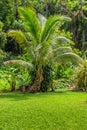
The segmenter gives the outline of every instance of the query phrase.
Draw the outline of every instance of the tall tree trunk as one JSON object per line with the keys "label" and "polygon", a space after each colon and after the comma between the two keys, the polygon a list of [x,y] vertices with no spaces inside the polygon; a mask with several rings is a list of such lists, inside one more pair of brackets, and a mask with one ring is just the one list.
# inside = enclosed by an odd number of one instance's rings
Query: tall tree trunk
{"label": "tall tree trunk", "polygon": [[81,15],[77,16],[79,15],[75,16],[74,16],[72,20],[73,36],[73,40],[75,43],[75,48],[80,49],[78,50],[82,50],[83,36],[83,30],[84,32],[83,28],[84,24],[83,21],[83,17]]}

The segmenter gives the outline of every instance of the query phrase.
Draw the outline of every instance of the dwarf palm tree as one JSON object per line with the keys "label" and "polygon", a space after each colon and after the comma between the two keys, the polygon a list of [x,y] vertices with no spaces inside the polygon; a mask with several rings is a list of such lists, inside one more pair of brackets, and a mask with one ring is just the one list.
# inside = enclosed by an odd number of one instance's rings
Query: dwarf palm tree
{"label": "dwarf palm tree", "polygon": [[[43,66],[44,66],[50,62],[54,62],[56,61],[61,62],[66,56],[69,60],[72,56],[73,61],[81,58],[78,57],[80,56],[75,55],[70,47],[62,47],[56,48],[56,44],[57,44],[56,38],[64,39],[64,37],[58,37],[55,32],[56,28],[57,28],[59,23],[63,20],[63,18],[56,15],[49,17],[47,20],[41,15],[40,14],[38,18],[34,10],[32,10],[28,8],[19,8],[19,13],[24,22],[25,33],[19,30],[14,31],[12,30],[8,32],[8,36],[13,37],[17,42],[21,44],[22,47],[30,53],[33,60],[33,67],[36,68],[36,75],[35,80],[33,85],[31,86],[30,91],[39,91],[40,89],[41,82],[43,81]],[[19,60],[20,61],[11,61],[13,60],[5,62],[3,63],[7,64],[11,63],[16,64],[20,64],[25,65],[25,63]],[[31,68],[31,64],[30,63],[26,63],[26,64],[30,66]]]}

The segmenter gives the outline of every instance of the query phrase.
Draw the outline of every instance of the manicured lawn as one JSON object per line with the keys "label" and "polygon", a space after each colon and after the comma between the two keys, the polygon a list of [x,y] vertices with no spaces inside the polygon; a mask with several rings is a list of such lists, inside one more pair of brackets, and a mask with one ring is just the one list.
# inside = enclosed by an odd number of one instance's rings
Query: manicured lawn
{"label": "manicured lawn", "polygon": [[77,92],[64,91],[60,92],[54,92],[46,93],[28,94],[14,93],[4,94],[0,94],[0,130],[87,130],[87,93],[83,92]]}

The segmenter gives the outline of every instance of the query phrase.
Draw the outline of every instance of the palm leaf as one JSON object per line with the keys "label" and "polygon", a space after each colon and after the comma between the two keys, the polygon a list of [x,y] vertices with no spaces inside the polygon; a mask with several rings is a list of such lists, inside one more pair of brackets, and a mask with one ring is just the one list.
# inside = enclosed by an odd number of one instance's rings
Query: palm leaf
{"label": "palm leaf", "polygon": [[71,22],[72,19],[69,17],[62,15],[63,21],[66,22]]}
{"label": "palm leaf", "polygon": [[54,53],[56,56],[60,56],[62,54],[67,53],[71,52],[69,53],[73,52],[72,48],[70,47],[59,47],[56,49],[54,49]]}
{"label": "palm leaf", "polygon": [[23,49],[26,48],[27,40],[24,34],[21,30],[10,30],[8,33],[9,38],[10,37],[13,37],[15,41],[21,45]]}
{"label": "palm leaf", "polygon": [[19,9],[19,13],[24,22],[25,26],[25,30],[26,28],[28,32],[29,31],[38,44],[39,41],[40,33],[40,28],[38,19],[37,19],[35,11],[32,10],[28,8],[27,7],[23,8],[20,7]]}
{"label": "palm leaf", "polygon": [[40,25],[43,31],[43,29],[47,20],[43,15],[39,14],[38,13],[39,22],[40,20]]}
{"label": "palm leaf", "polygon": [[72,20],[68,17],[56,15],[53,16],[49,17],[48,20],[47,20],[44,28],[41,36],[41,42],[46,41],[49,37],[50,39],[50,35],[53,36],[53,34],[55,31],[55,27],[59,22],[61,25],[61,22],[68,21]]}
{"label": "palm leaf", "polygon": [[58,36],[56,39],[56,43],[59,42],[64,43],[68,43],[73,44],[73,41],[66,37],[62,36]]}
{"label": "palm leaf", "polygon": [[75,64],[79,65],[83,64],[83,59],[74,53],[72,52],[67,52],[69,53],[64,53],[56,57],[55,59],[56,63],[58,60],[58,63],[68,63],[66,62],[70,61]]}
{"label": "palm leaf", "polygon": [[[49,37],[50,33],[54,32],[54,29],[53,28],[54,26],[57,25],[57,23],[62,19],[61,17],[57,16],[57,15],[49,17],[48,20],[47,20],[44,28],[41,35],[41,42],[46,41],[48,38]],[[51,31],[53,31],[51,32]],[[52,29],[53,29],[53,30]]]}
{"label": "palm leaf", "polygon": [[34,66],[30,63],[25,61],[19,60],[7,60],[9,61],[5,61],[4,64],[5,65],[10,65],[11,64],[16,65],[20,65],[25,67],[29,67],[32,68]]}

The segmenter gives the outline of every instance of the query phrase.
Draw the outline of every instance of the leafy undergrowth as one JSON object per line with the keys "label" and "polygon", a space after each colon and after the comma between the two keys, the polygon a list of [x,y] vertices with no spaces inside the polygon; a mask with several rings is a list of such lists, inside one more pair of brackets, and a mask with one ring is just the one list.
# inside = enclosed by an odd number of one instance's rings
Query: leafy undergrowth
{"label": "leafy undergrowth", "polygon": [[0,94],[0,130],[87,130],[87,93],[85,92],[79,92],[63,91],[60,91],[56,92],[44,93],[28,94],[14,93],[4,94]]}

